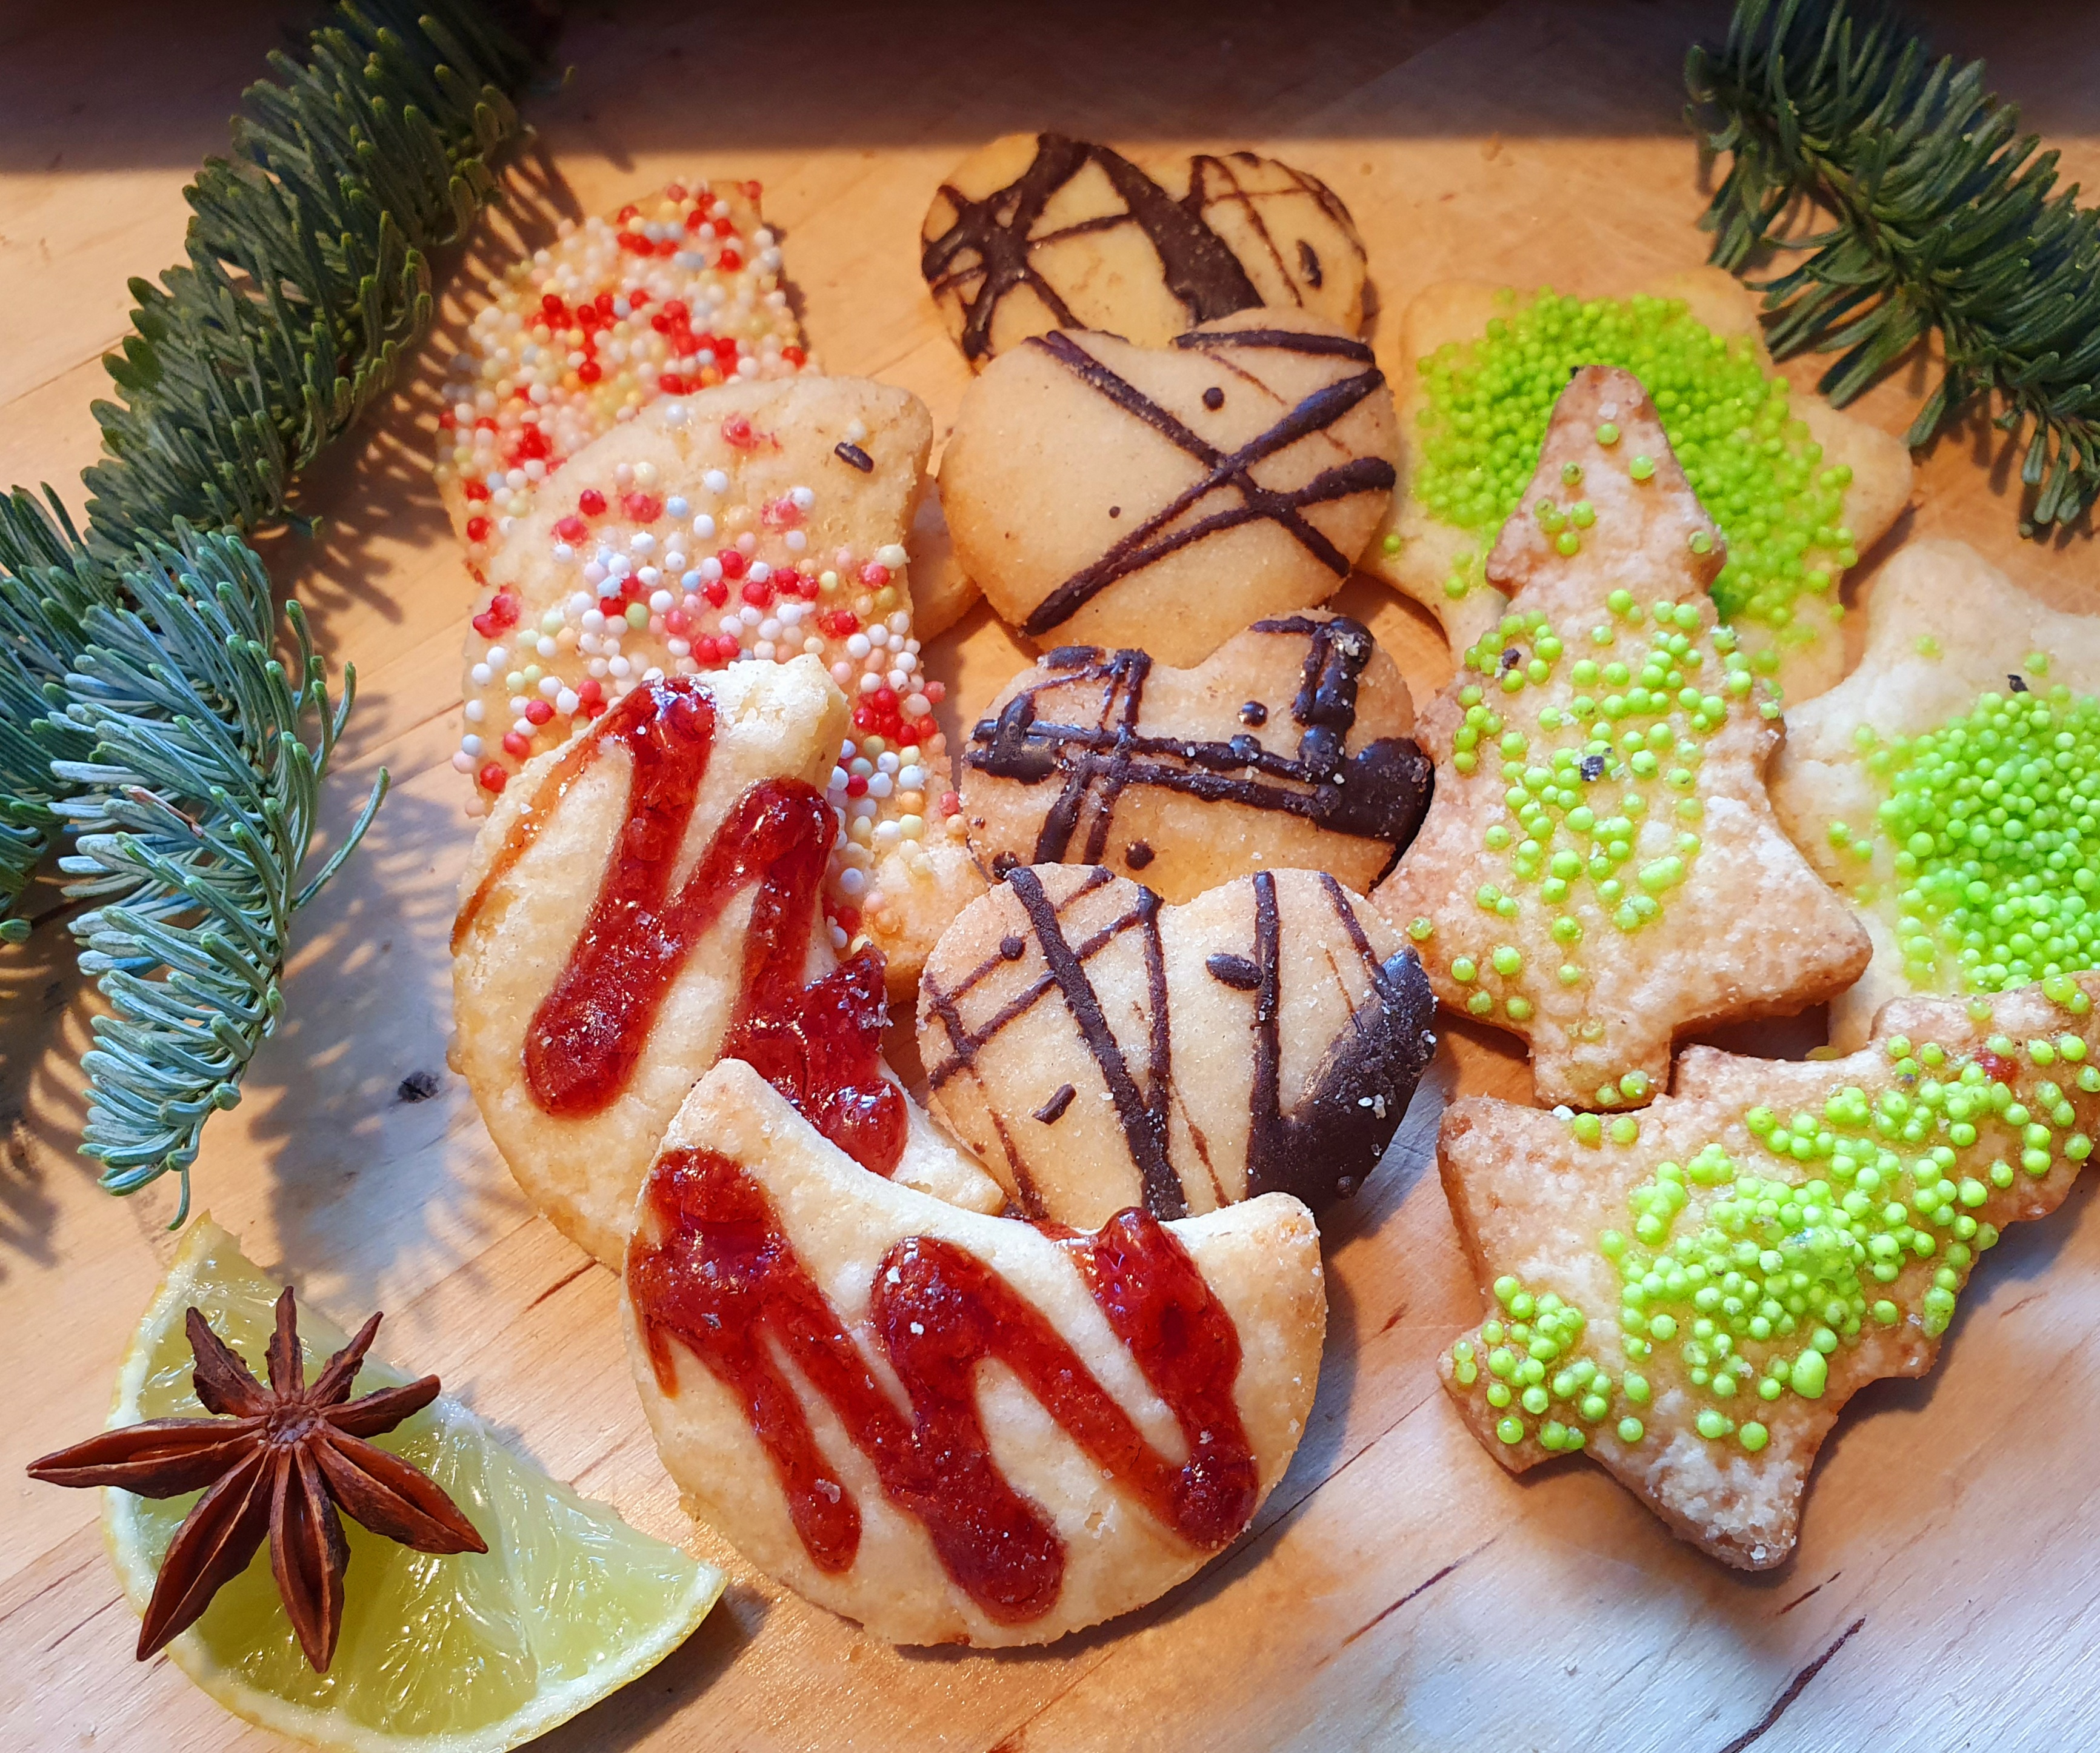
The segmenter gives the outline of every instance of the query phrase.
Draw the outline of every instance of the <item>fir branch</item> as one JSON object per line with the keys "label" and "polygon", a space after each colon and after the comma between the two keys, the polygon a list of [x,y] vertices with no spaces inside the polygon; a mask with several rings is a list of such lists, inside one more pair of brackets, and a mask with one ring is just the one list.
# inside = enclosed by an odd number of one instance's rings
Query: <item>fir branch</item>
{"label": "fir branch", "polygon": [[74,831],[68,894],[97,903],[73,927],[113,1014],[96,1022],[84,1151],[105,1163],[104,1185],[127,1193],[172,1168],[187,1180],[205,1121],[236,1102],[245,1067],[279,1017],[290,921],[358,843],[386,789],[383,771],[358,822],[316,876],[302,880],[324,771],[351,704],[351,673],[333,708],[301,612],[289,605],[290,664],[279,661],[270,581],[240,534],[298,517],[292,499],[297,476],[386,390],[432,315],[427,252],[457,239],[496,188],[490,161],[519,131],[513,98],[537,63],[536,51],[473,0],[348,0],[312,38],[306,63],[271,56],[281,82],[250,88],[229,160],[210,160],[191,189],[188,262],[152,284],[135,280],[134,333],[106,363],[123,402],[96,403],[107,460],[88,470],[89,531],[80,538],[53,496],[49,513],[20,488],[0,506],[0,933],[19,939],[24,922],[5,917],[57,829]]}
{"label": "fir branch", "polygon": [[75,830],[74,852],[60,861],[73,896],[102,900],[75,923],[83,970],[98,978],[115,1014],[95,1020],[96,1045],[82,1059],[91,1082],[83,1152],[104,1162],[104,1186],[126,1193],[172,1169],[183,1177],[183,1214],[201,1130],[211,1113],[236,1104],[241,1073],[282,1015],[281,984],[292,917],[332,876],[367,827],[387,787],[382,770],[357,823],[315,876],[301,882],[320,804],[320,782],[354,700],[354,671],[346,666],[342,702],[331,708],[322,664],[297,602],[287,606],[293,662],[276,658],[268,578],[254,553],[230,533],[196,537],[179,530],[180,546],[147,552],[124,579],[128,606],[94,606],[82,619],[86,643],[65,682],[69,699],[58,720],[91,743],[91,759],[55,762],[55,777],[78,790],[52,807]]}
{"label": "fir branch", "polygon": [[[2018,108],[1988,90],[1983,64],[1931,59],[1923,41],[1884,9],[1847,0],[1739,0],[1723,45],[1694,46],[1688,59],[1688,117],[1707,155],[1731,154],[1732,163],[1701,223],[1716,235],[1710,259],[1740,273],[1765,251],[1797,253],[1806,259],[1762,285],[1771,351],[1780,358],[1809,350],[1839,354],[1818,386],[1838,406],[1854,399],[1923,339],[1938,335],[1945,368],[1907,435],[1919,447],[1981,397],[1999,399],[1995,424],[2023,449],[2021,533],[2037,536],[2077,521],[2100,494],[2100,210],[2078,207],[2076,187],[2057,187],[2057,154],[2018,131]],[[1789,218],[1805,200],[1834,215],[1829,227],[1795,238],[1785,234]]]}

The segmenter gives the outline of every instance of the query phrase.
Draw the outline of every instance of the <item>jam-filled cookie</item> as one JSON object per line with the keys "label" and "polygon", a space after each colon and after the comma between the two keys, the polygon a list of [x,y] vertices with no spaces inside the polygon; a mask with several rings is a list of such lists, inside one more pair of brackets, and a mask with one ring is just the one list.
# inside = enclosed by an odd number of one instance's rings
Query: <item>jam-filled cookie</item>
{"label": "jam-filled cookie", "polygon": [[1859,976],[1871,952],[1864,929],[1781,832],[1766,790],[1766,767],[1783,736],[1780,708],[1705,591],[1723,557],[1718,535],[1676,464],[1653,405],[1628,372],[1587,367],[1560,394],[1521,517],[1503,527],[1488,570],[1510,602],[1497,627],[1463,653],[1458,676],[1422,716],[1421,737],[1437,762],[1436,797],[1410,852],[1374,898],[1387,918],[1414,938],[1442,1002],[1529,1042],[1538,1098],[1582,1107],[1639,1106],[1667,1082],[1674,1037],[1696,1026],[1797,1011],[1837,994]]}
{"label": "jam-filled cookie", "polygon": [[666,1125],[697,1078],[726,1053],[757,1065],[858,1162],[946,1197],[996,1209],[1002,1197],[987,1180],[935,1142],[876,1054],[886,1009],[881,956],[867,946],[838,958],[825,915],[824,877],[837,821],[822,788],[847,720],[845,699],[814,656],[781,664],[739,663],[713,676],[648,680],[527,768],[499,800],[470,857],[453,934],[456,1058],[498,1147],[527,1196],[570,1237],[607,1262],[620,1257],[639,1182]]}
{"label": "jam-filled cookie", "polygon": [[1172,1218],[1282,1190],[1318,1205],[1357,1189],[1388,1145],[1434,1048],[1434,1002],[1416,955],[1368,906],[1323,871],[1266,871],[1227,883],[1180,905],[1099,867],[1020,866],[962,914],[938,945],[922,979],[917,1027],[934,1112],[978,1155],[1024,1215],[1088,1227],[1132,1204]]}
{"label": "jam-filled cookie", "polygon": [[1339,588],[1388,509],[1396,441],[1392,395],[1366,346],[1308,311],[1242,311],[1178,336],[1168,347],[1143,348],[1111,334],[1059,330],[1030,338],[995,361],[965,393],[942,465],[942,503],[958,557],[999,615],[1043,645],[1080,643],[1146,650],[1164,663],[1194,664],[1251,622],[1317,605]]}
{"label": "jam-filled cookie", "polygon": [[1183,901],[1239,874],[1294,866],[1326,870],[1360,893],[1372,889],[1410,840],[1427,806],[1433,770],[1412,737],[1413,702],[1396,667],[1358,621],[1315,610],[1256,623],[1192,670],[1155,664],[1145,650],[1062,646],[1012,679],[975,727],[963,756],[960,791],[973,850],[994,874],[1017,865],[1075,861],[1131,873],[1170,901]]}
{"label": "jam-filled cookie", "polygon": [[2100,790],[2100,616],[2056,611],[2035,599],[1964,544],[1935,540],[1907,544],[1877,575],[1866,603],[1867,642],[1859,667],[1838,687],[1788,713],[1788,741],[1775,765],[1771,794],[1780,821],[1815,866],[1859,907],[1875,942],[1873,959],[1859,982],[1832,1003],[1833,1042],[1855,1046],[1885,1002],[1905,990],[1982,996],[2100,967],[2100,838],[2093,823]]}
{"label": "jam-filled cookie", "polygon": [[1657,405],[1688,475],[1723,535],[1727,560],[1711,584],[1718,608],[1762,673],[1776,677],[1789,703],[1822,691],[1844,673],[1839,586],[1844,574],[1887,530],[1909,498],[1913,468],[1903,440],[1788,384],[1764,350],[1756,296],[1727,271],[1710,267],[1671,276],[1630,297],[1586,299],[1459,280],[1427,286],[1403,311],[1392,357],[1403,446],[1392,524],[1371,546],[1363,565],[1437,614],[1456,651],[1472,644],[1501,618],[1507,599],[1485,569],[1502,525],[1524,506],[1552,403],[1573,369],[1592,363],[1634,369]]}
{"label": "jam-filled cookie", "polygon": [[1355,334],[1363,321],[1365,248],[1345,205],[1320,179],[1280,161],[1242,151],[1202,155],[1149,171],[1110,147],[1047,133],[1007,134],[960,163],[938,189],[922,229],[922,267],[928,285],[966,358],[977,368],[1030,337],[1057,328],[1104,329],[1143,346],[1161,346],[1187,328],[1251,307],[1310,311]]}
{"label": "jam-filled cookie", "polygon": [[496,556],[467,641],[464,735],[455,763],[488,799],[498,795],[521,764],[592,721],[652,676],[714,676],[748,658],[776,664],[814,655],[849,698],[849,716],[825,775],[849,828],[827,879],[841,949],[864,932],[882,947],[903,990],[942,924],[982,886],[964,846],[945,738],[932,712],[944,689],[922,672],[903,539],[920,493],[932,425],[924,406],[907,392],[865,380],[808,377],[734,385],[658,403],[572,456]]}
{"label": "jam-filled cookie", "polygon": [[1132,1209],[1083,1235],[964,1211],[859,1170],[748,1067],[726,1060],[702,1081],[673,1122],[643,1187],[622,1297],[635,1378],[664,1462],[690,1508],[770,1575],[898,1644],[1038,1645],[1144,1605],[1192,1575],[1242,1531],[1284,1471],[1304,1432],[1317,1379],[1326,1308],[1317,1234],[1304,1206],[1281,1194],[1172,1223]]}

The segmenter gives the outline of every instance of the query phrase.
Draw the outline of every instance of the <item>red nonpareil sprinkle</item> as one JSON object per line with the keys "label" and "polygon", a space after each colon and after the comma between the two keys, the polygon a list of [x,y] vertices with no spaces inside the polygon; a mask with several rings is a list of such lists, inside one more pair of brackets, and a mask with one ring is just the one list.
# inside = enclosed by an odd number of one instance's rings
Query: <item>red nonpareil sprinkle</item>
{"label": "red nonpareil sprinkle", "polygon": [[727,583],[722,579],[714,579],[704,584],[701,593],[712,606],[719,608],[725,606],[728,598],[729,590]]}
{"label": "red nonpareil sprinkle", "polygon": [[588,359],[576,368],[579,381],[586,385],[598,383],[602,377],[602,368],[593,359]]}
{"label": "red nonpareil sprinkle", "polygon": [[724,272],[736,272],[743,267],[743,262],[741,254],[733,248],[725,247],[720,253],[717,265]]}
{"label": "red nonpareil sprinkle", "polygon": [[745,555],[738,548],[728,548],[718,551],[716,557],[726,578],[733,580],[743,579],[748,569],[748,563]]}
{"label": "red nonpareil sprinkle", "polygon": [[849,796],[856,799],[866,795],[868,789],[867,778],[857,773],[849,776],[845,788]]}
{"label": "red nonpareil sprinkle", "polygon": [[740,594],[744,602],[761,609],[770,606],[774,600],[774,590],[770,582],[748,579],[741,588]]}
{"label": "red nonpareil sprinkle", "polygon": [[689,307],[684,300],[673,298],[665,303],[660,315],[660,319],[667,324],[682,324],[687,320],[690,314]]}
{"label": "red nonpareil sprinkle", "polygon": [[524,710],[523,715],[529,722],[536,725],[542,725],[549,722],[555,715],[551,704],[543,698],[530,700]]}
{"label": "red nonpareil sprinkle", "polygon": [[806,588],[808,582],[793,568],[783,568],[774,571],[771,581],[779,593],[785,597],[798,597],[805,594],[814,597],[814,592]]}
{"label": "red nonpareil sprinkle", "polygon": [[733,414],[725,418],[721,424],[721,433],[725,442],[736,448],[749,448],[755,442],[753,429],[748,417],[741,414]]}
{"label": "red nonpareil sprinkle", "polygon": [[545,460],[549,453],[550,445],[546,435],[536,422],[528,422],[522,426],[518,438],[514,455],[521,460]]}
{"label": "red nonpareil sprinkle", "polygon": [[603,694],[602,683],[596,676],[588,676],[577,685],[576,691],[581,702],[587,705],[594,705],[602,701]]}
{"label": "red nonpareil sprinkle", "polygon": [[888,585],[891,580],[891,574],[887,567],[876,562],[869,562],[861,567],[858,575],[860,582],[870,589],[880,589]]}
{"label": "red nonpareil sprinkle", "polygon": [[945,683],[937,680],[926,681],[923,685],[922,690],[929,702],[938,706],[946,697],[946,689]]}
{"label": "red nonpareil sprinkle", "polygon": [[565,306],[559,295],[552,292],[544,295],[541,301],[541,309],[551,323],[560,319],[565,315]]}
{"label": "red nonpareil sprinkle", "polygon": [[674,372],[660,374],[658,381],[658,389],[664,394],[676,396],[686,393],[688,386],[685,380]]}
{"label": "red nonpareil sprinkle", "polygon": [[673,609],[663,616],[664,631],[673,637],[685,637],[690,628],[690,619],[682,609]]}
{"label": "red nonpareil sprinkle", "polygon": [[476,543],[486,540],[491,533],[492,526],[489,518],[479,515],[468,519],[465,526],[465,533],[469,541]]}
{"label": "red nonpareil sprinkle", "polygon": [[619,209],[615,216],[616,222],[624,224],[638,217],[639,209],[635,204],[630,203],[624,205]]}
{"label": "red nonpareil sprinkle", "polygon": [[833,922],[850,938],[860,927],[862,916],[859,910],[849,905],[833,905],[827,899],[827,910]]}
{"label": "red nonpareil sprinkle", "polygon": [[629,574],[621,580],[620,593],[624,601],[636,602],[643,601],[648,593],[646,587],[637,574]]}
{"label": "red nonpareil sprinkle", "polygon": [[805,350],[798,346],[788,345],[781,349],[781,356],[787,363],[799,369],[805,363],[808,357]]}
{"label": "red nonpareil sprinkle", "polygon": [[649,302],[651,295],[645,288],[635,288],[627,293],[631,311],[639,311]]}
{"label": "red nonpareil sprinkle", "polygon": [[704,209],[696,208],[687,214],[684,222],[686,230],[695,231],[707,222]]}
{"label": "red nonpareil sprinkle", "polygon": [[887,715],[895,712],[898,703],[898,697],[893,689],[886,685],[873,689],[867,698],[880,711]]}
{"label": "red nonpareil sprinkle", "polygon": [[581,518],[571,514],[559,519],[555,526],[555,533],[561,540],[572,544],[582,540],[588,533],[588,526]]}
{"label": "red nonpareil sprinkle", "polygon": [[515,758],[523,759],[530,752],[530,739],[523,733],[514,729],[505,733],[502,740],[502,747]]}
{"label": "red nonpareil sprinkle", "polygon": [[804,522],[804,513],[790,496],[783,496],[766,503],[761,509],[761,523],[769,530],[783,531],[796,527]]}
{"label": "red nonpareil sprinkle", "polygon": [[755,203],[759,200],[762,193],[762,183],[754,179],[746,181],[743,186],[745,195],[749,200]]}
{"label": "red nonpareil sprinkle", "polygon": [[959,792],[949,790],[942,794],[939,806],[941,813],[944,816],[953,816],[960,813],[961,804]]}
{"label": "red nonpareil sprinkle", "polygon": [[437,420],[437,425],[441,430],[453,430],[457,425],[457,420],[452,410],[449,407],[440,412]]}
{"label": "red nonpareil sprinkle", "polygon": [[489,612],[499,627],[508,628],[515,624],[518,618],[521,604],[517,596],[507,590],[498,592],[492,600]]}
{"label": "red nonpareil sprinkle", "polygon": [[914,733],[922,747],[930,745],[939,733],[939,726],[937,720],[929,714],[917,720]]}
{"label": "red nonpareil sprinkle", "polygon": [[622,500],[622,509],[629,519],[636,523],[646,524],[657,521],[663,515],[664,502],[660,496],[638,491],[626,495]]}
{"label": "red nonpareil sprinkle", "polygon": [[484,764],[477,775],[477,782],[482,788],[493,794],[501,794],[507,782],[507,774],[500,764],[492,761]]}
{"label": "red nonpareil sprinkle", "polygon": [[846,639],[860,629],[859,619],[853,611],[841,609],[832,611],[821,619],[822,630],[834,639]]}
{"label": "red nonpareil sprinkle", "polygon": [[470,501],[478,503],[488,501],[492,491],[484,480],[470,478],[462,483],[462,491],[464,497]]}
{"label": "red nonpareil sprinkle", "polygon": [[607,501],[603,494],[596,489],[586,489],[579,496],[578,509],[585,518],[593,518],[602,515],[607,509]]}

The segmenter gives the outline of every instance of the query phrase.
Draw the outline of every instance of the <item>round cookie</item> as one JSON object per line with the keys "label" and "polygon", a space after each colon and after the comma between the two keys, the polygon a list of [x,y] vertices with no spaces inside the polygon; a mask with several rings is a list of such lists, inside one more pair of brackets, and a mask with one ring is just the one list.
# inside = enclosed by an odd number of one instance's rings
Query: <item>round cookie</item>
{"label": "round cookie", "polygon": [[1179,907],[1104,869],[1064,865],[1019,867],[957,918],[930,957],[921,984],[917,1026],[935,1114],[985,1162],[1024,1216],[1090,1227],[1132,1204],[1171,1218],[1284,1190],[1317,1206],[1353,1192],[1383,1155],[1434,1048],[1434,1000],[1418,958],[1370,907],[1323,871],[1264,871],[1214,888]]}
{"label": "round cookie", "polygon": [[1353,335],[1362,325],[1365,249],[1345,206],[1321,180],[1283,163],[1245,152],[1200,155],[1150,174],[1110,147],[1048,133],[1004,135],[963,161],[938,189],[922,229],[922,271],[953,336],[976,368],[1030,337],[1058,328],[1102,329],[1141,346],[1163,346],[1185,329],[1262,305],[1321,315]]}
{"label": "round cookie", "polygon": [[1965,544],[1926,540],[1906,544],[1877,575],[1866,599],[1867,641],[1859,667],[1837,688],[1787,712],[1788,739],[1775,768],[1771,794],[1782,825],[1823,874],[1859,907],[1874,941],[1873,959],[1858,983],[1832,1003],[1832,1039],[1842,1050],[1859,1044],[1883,1005],[1905,991],[1984,998],[2036,980],[2060,980],[2100,967],[2100,836],[2093,827],[2100,773],[2100,617],[2057,612],[2027,594]]}
{"label": "round cookie", "polygon": [[827,777],[849,831],[835,858],[831,892],[841,949],[863,930],[881,946],[903,991],[945,922],[982,886],[965,847],[944,736],[932,713],[944,689],[921,673],[904,536],[920,491],[932,426],[924,407],[907,392],[867,381],[810,377],[738,384],[657,403],[579,452],[505,540],[466,640],[463,737],[453,764],[494,796],[520,764],[618,700],[648,676],[718,673],[739,662],[818,656],[852,698],[850,720]]}
{"label": "round cookie", "polygon": [[1304,1430],[1318,1376],[1326,1310],[1318,1235],[1305,1208],[1282,1194],[1171,1223],[1126,1211],[1088,1236],[964,1211],[859,1171],[743,1065],[726,1060],[702,1081],[673,1125],[647,1182],[623,1281],[623,1312],[635,1383],[664,1463],[687,1504],[765,1572],[893,1643],[1036,1645],[1142,1605],[1196,1572],[1243,1531],[1283,1473]]}
{"label": "round cookie", "polygon": [[1805,699],[1836,683],[1845,665],[1838,588],[1843,572],[1884,534],[1908,500],[1913,469],[1903,441],[1786,384],[1764,349],[1756,297],[1732,275],[1710,267],[1668,278],[1630,298],[1584,301],[1463,280],[1429,285],[1402,311],[1392,359],[1403,448],[1391,521],[1363,565],[1439,616],[1455,651],[1472,644],[1501,617],[1507,600],[1483,571],[1498,531],[1529,479],[1551,403],[1574,365],[1593,363],[1632,368],[1656,399],[1692,484],[1727,539],[1730,559],[1714,585],[1716,602],[1762,674],[1776,678],[1787,700]]}
{"label": "round cookie", "polygon": [[1145,651],[1061,647],[1009,681],[973,729],[962,760],[960,789],[973,852],[994,875],[1016,865],[1076,861],[1132,873],[1169,901],[1183,901],[1241,874],[1289,867],[1326,870],[1358,892],[1369,892],[1401,855],[1429,804],[1432,765],[1412,739],[1413,703],[1397,667],[1359,622],[1317,610],[1255,623],[1192,670],[1156,666]]}
{"label": "round cookie", "polygon": [[1058,332],[1032,338],[995,362],[965,393],[942,462],[943,505],[959,559],[1000,615],[1039,643],[1141,648],[1166,664],[1193,665],[1251,622],[1318,604],[1339,586],[1388,509],[1396,438],[1391,395],[1365,346],[1309,313],[1253,311],[1227,317],[1150,350],[1107,334]]}
{"label": "round cookie", "polygon": [[[568,1236],[608,1263],[621,1257],[637,1188],[665,1127],[695,1081],[714,1061],[743,1001],[752,890],[739,883],[666,975],[659,999],[624,1048],[629,1056],[588,1087],[547,1053],[562,1031],[541,1016],[589,932],[599,952],[620,953],[598,932],[601,896],[652,844],[630,829],[637,736],[652,747],[673,744],[703,685],[689,680],[655,685],[533,761],[499,799],[469,859],[454,934],[454,1064],[467,1081],[493,1140],[527,1196]],[[743,663],[708,678],[698,709],[709,716],[677,854],[697,861],[755,786],[789,781],[814,804],[846,725],[845,701],[814,656],[783,664]],[[898,1174],[939,1195],[996,1209],[1001,1198],[980,1174],[956,1172],[953,1152],[939,1152],[916,1106],[906,1103],[913,1126]],[[806,980],[822,980],[837,962],[822,909],[810,908]],[[690,910],[684,887],[674,900],[635,910],[656,924]],[[623,720],[660,698],[663,723]],[[616,996],[637,981],[632,976],[606,981]],[[668,802],[650,811],[651,821],[665,820],[676,805]]]}

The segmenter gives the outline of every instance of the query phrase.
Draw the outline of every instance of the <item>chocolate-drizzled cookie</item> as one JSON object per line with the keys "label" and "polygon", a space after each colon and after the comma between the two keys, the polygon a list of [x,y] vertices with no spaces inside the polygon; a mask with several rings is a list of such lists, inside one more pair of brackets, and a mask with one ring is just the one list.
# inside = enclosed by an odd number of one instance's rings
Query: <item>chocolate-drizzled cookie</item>
{"label": "chocolate-drizzled cookie", "polygon": [[1171,1218],[1281,1190],[1317,1205],[1353,1191],[1383,1154],[1434,1048],[1432,995],[1415,954],[1361,901],[1324,871],[1265,871],[1215,888],[1180,907],[1100,867],[1021,866],[961,914],[936,947],[922,980],[918,1026],[933,1108],[999,1179],[1024,1215],[1087,1227],[1133,1203]]}
{"label": "chocolate-drizzled cookie", "polygon": [[1157,666],[1145,650],[1060,647],[1010,681],[974,728],[963,761],[962,804],[975,855],[995,874],[1017,865],[1078,862],[1132,872],[1168,901],[1182,901],[1240,874],[1293,866],[1326,870],[1356,891],[1370,892],[1409,843],[1427,807],[1434,769],[1412,738],[1413,704],[1396,667],[1358,621],[1318,610],[1255,623],[1193,670]]}
{"label": "chocolate-drizzled cookie", "polygon": [[958,557],[1001,616],[1039,641],[1143,649],[1166,663],[1195,663],[1250,622],[1316,605],[1338,588],[1384,515],[1395,482],[1392,397],[1366,346],[1311,313],[1249,311],[1179,335],[1167,349],[1144,349],[1108,334],[1057,332],[1035,338],[997,360],[965,394],[942,465],[942,500]]}
{"label": "chocolate-drizzled cookie", "polygon": [[966,357],[977,368],[1026,338],[1057,328],[1102,328],[1143,345],[1159,346],[1188,328],[1257,306],[1316,312],[1354,333],[1361,327],[1365,261],[1363,244],[1344,205],[1318,178],[1248,152],[1196,156],[1151,174],[1110,147],[1047,132],[1002,136],[960,163],[937,191],[922,231],[922,272]]}

